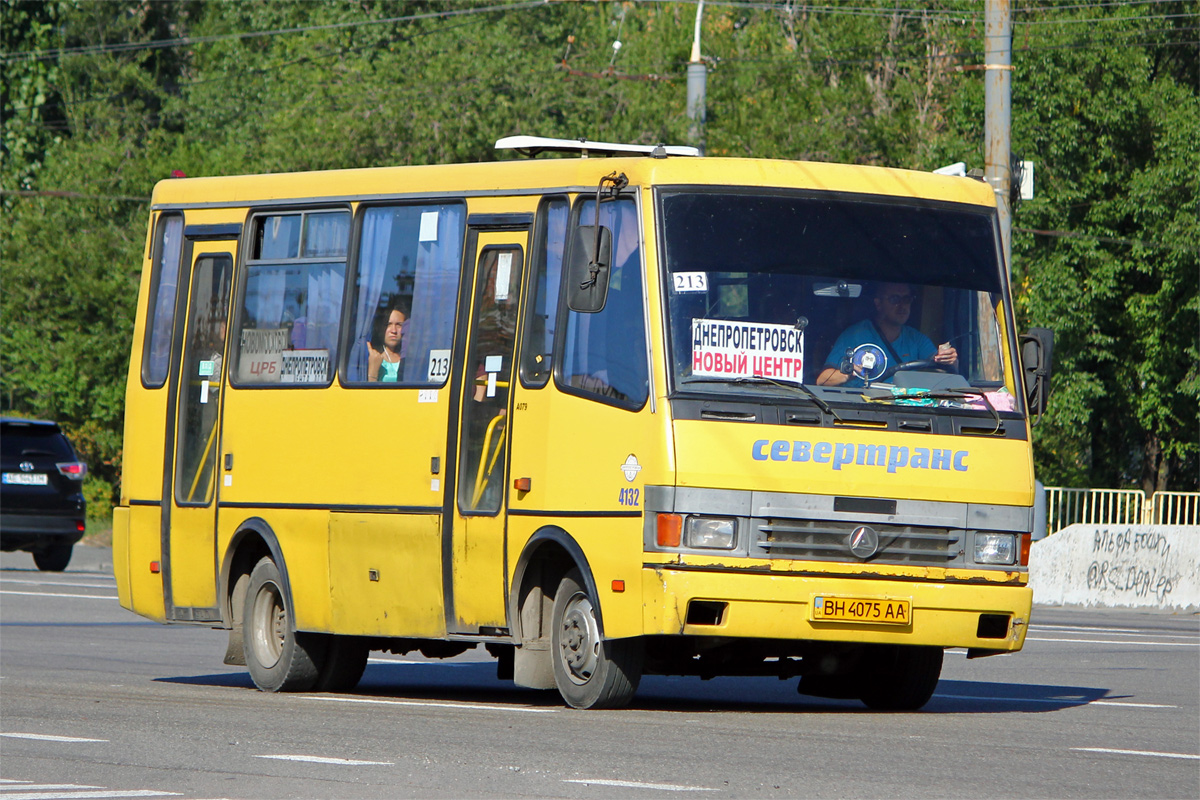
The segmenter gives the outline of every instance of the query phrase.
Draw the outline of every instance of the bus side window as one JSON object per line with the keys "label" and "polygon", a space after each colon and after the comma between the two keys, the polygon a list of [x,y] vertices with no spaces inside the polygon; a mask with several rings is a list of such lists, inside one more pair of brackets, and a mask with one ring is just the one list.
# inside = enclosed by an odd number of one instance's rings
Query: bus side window
{"label": "bus side window", "polygon": [[[600,223],[613,231],[612,259],[607,300],[603,309],[595,313],[568,312],[559,386],[564,389],[613,401],[622,406],[640,407],[649,395],[641,260],[636,204],[627,197],[617,201],[601,203]],[[580,202],[577,220],[593,221],[595,214],[595,199]]]}
{"label": "bus side window", "polygon": [[[449,375],[465,228],[465,210],[461,203],[368,207],[362,215],[361,236],[353,284],[355,292],[348,321],[351,335],[344,362],[343,381],[356,385],[406,385],[443,386]],[[379,321],[386,322],[389,308],[407,309],[398,354],[382,351]],[[399,365],[371,374],[372,364],[394,363]]]}
{"label": "bus side window", "polygon": [[183,217],[177,214],[162,216],[159,221],[158,236],[154,251],[152,302],[150,309],[143,357],[142,374],[143,383],[148,389],[162,386],[166,379],[169,366],[183,239]]}
{"label": "bus side window", "polygon": [[548,198],[542,201],[537,220],[530,285],[532,292],[529,302],[520,360],[522,384],[530,388],[545,386],[552,369],[552,357],[569,211],[568,202],[562,198]]}
{"label": "bus side window", "polygon": [[247,261],[241,325],[237,340],[238,354],[235,383],[239,385],[288,384],[327,385],[333,378],[345,281],[345,261],[349,240],[350,212],[343,210],[262,215],[255,218],[251,252]]}

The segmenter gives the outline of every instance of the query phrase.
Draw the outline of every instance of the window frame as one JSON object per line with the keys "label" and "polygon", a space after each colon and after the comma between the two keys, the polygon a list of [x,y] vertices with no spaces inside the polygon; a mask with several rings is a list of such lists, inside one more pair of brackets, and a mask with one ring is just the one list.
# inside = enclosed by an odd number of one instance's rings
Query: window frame
{"label": "window frame", "polygon": [[[469,256],[466,246],[468,234],[468,203],[464,196],[411,198],[375,201],[357,204],[352,221],[347,259],[346,286],[343,296],[343,309],[336,378],[339,387],[347,389],[385,390],[398,388],[439,390],[448,388],[453,374],[455,338],[461,301],[461,285],[465,259]],[[348,380],[348,364],[355,341],[355,330],[357,319],[351,319],[357,305],[360,286],[358,282],[363,221],[367,213],[375,208],[458,206],[461,210],[461,255],[456,264],[455,294],[452,309],[453,315],[449,348],[451,355],[451,367],[442,383],[392,381]]]}
{"label": "window frame", "polygon": [[550,205],[558,202],[565,203],[567,215],[567,231],[570,231],[572,212],[572,198],[566,194],[547,194],[539,201],[528,253],[529,257],[525,271],[525,312],[521,321],[521,338],[517,355],[520,385],[527,389],[541,389],[548,385],[553,378],[560,330],[558,326],[563,298],[563,277],[567,254],[566,249],[569,236],[564,237],[564,250],[558,267],[559,283],[555,301],[553,335],[550,342],[550,366],[539,379],[528,377],[527,357],[533,355],[531,348],[535,347],[530,335],[536,313],[536,299],[537,281],[542,270],[549,274],[545,250],[547,235],[542,222],[548,223]]}
{"label": "window frame", "polygon": [[[187,247],[185,238],[186,220],[181,212],[165,212],[160,214],[155,222],[151,253],[151,279],[147,304],[147,312],[143,331],[142,356],[140,375],[143,389],[162,389],[169,380],[176,338],[176,329],[179,319],[179,282],[185,271],[184,264]],[[179,223],[179,235],[178,258],[174,298],[170,304],[171,317],[166,368],[160,381],[149,375],[151,355],[153,351],[155,323],[159,315],[158,298],[162,277],[162,258],[164,251],[163,240],[168,222],[177,219]],[[186,271],[190,277],[190,263]]]}
{"label": "window frame", "polygon": [[[623,200],[632,200],[638,229],[638,272],[641,284],[641,295],[638,307],[641,314],[643,330],[643,340],[638,350],[644,361],[647,379],[645,397],[635,401],[612,397],[570,385],[563,372],[567,342],[567,327],[569,316],[572,312],[567,307],[567,280],[561,280],[552,371],[556,388],[563,393],[633,412],[639,411],[652,401],[654,392],[653,373],[653,362],[650,352],[650,329],[645,238],[642,228],[643,211],[641,193],[635,186],[619,193],[616,197],[604,198],[600,202],[619,202]],[[595,192],[577,194],[573,201],[567,229],[567,248],[564,254],[564,265],[570,263],[571,253],[572,231],[579,225],[584,206],[589,200],[596,201]],[[609,302],[612,298],[610,287]],[[603,309],[597,313],[604,314]]]}
{"label": "window frame", "polygon": [[[303,216],[327,213],[350,213],[350,224],[346,252],[343,257],[342,294],[335,344],[340,350],[344,337],[344,323],[346,284],[354,236],[355,209],[348,203],[331,204],[307,204],[249,209],[239,247],[237,270],[235,274],[234,309],[230,321],[229,332],[232,336],[228,346],[229,353],[228,384],[239,389],[318,389],[330,387],[337,379],[340,354],[332,360],[330,374],[322,382],[281,382],[243,381],[238,378],[242,356],[241,337],[246,319],[245,301],[251,268],[277,266],[308,266],[334,263],[339,259],[327,257],[298,257],[291,259],[252,259],[257,233],[256,225],[262,218],[299,214]],[[303,220],[298,251],[302,253],[305,229]]]}

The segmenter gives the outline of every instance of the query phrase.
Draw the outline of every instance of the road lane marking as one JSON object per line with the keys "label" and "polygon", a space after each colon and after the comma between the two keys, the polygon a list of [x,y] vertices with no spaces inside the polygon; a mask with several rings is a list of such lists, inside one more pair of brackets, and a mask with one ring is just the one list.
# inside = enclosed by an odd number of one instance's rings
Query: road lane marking
{"label": "road lane marking", "polygon": [[[105,787],[85,785],[63,784],[40,784],[21,783],[14,785],[6,785],[0,786],[0,792],[10,792],[15,790],[26,791],[37,791],[42,792],[51,790],[72,789],[80,790],[97,789],[102,789]],[[7,795],[0,795],[1,798]]]}
{"label": "road lane marking", "polygon": [[637,788],[670,791],[717,791],[713,788],[682,785],[649,783],[616,780],[598,779],[564,779],[564,782],[577,784],[607,786],[621,788]]}
{"label": "road lane marking", "polygon": [[298,762],[325,764],[360,766],[369,765],[392,766],[394,762],[373,761],[304,755],[255,755],[256,758]]}
{"label": "road lane marking", "polygon": [[7,800],[99,800],[111,798],[156,797],[176,796],[180,793],[149,790],[113,790],[111,791],[78,791],[56,792],[28,792],[6,793],[0,796]]}
{"label": "road lane marking", "polygon": [[5,584],[12,584],[42,586],[107,589],[115,588],[115,580],[109,580],[102,583],[75,583],[44,581],[24,580],[4,578],[0,578],[0,585]]}
{"label": "road lane marking", "polygon": [[1189,637],[1196,637],[1199,633],[1195,631],[1187,631],[1174,633],[1165,631],[1157,632],[1145,629],[1106,628],[1106,627],[1039,624],[1031,624],[1029,630],[1043,630],[1053,632],[1109,633],[1135,635],[1158,635],[1178,638]]}
{"label": "road lane marking", "polygon": [[312,696],[303,699],[328,702],[354,703],[453,709],[462,710],[479,710],[530,713],[556,713],[561,709],[555,708],[544,708],[475,704],[417,701],[385,700],[343,697],[332,697]]}
{"label": "road lane marking", "polygon": [[1051,638],[1027,636],[1026,641],[1058,642],[1079,643],[1125,645],[1192,647],[1200,646],[1200,641],[1192,642],[1162,642],[1140,641],[1114,640],[1078,639],[1056,638]]}
{"label": "road lane marking", "polygon": [[110,741],[105,739],[83,738],[41,734],[27,733],[17,733],[7,732],[5,733],[0,733],[0,737],[4,737],[45,741],[75,743],[84,743],[93,742],[102,743]]}
{"label": "road lane marking", "polygon": [[1173,753],[1154,751],[1144,751],[1120,749],[1085,747],[1075,747],[1070,749],[1075,751],[1105,753],[1110,754],[1136,755],[1194,760],[1200,760],[1200,755],[1177,753]]}
{"label": "road lane marking", "polygon": [[1147,708],[1178,709],[1178,706],[1170,705],[1097,700],[1075,699],[1065,698],[1061,699],[1029,698],[986,696],[975,696],[948,694],[934,694],[932,697],[946,699],[974,700],[1033,703],[1080,706],[1089,705],[1124,706],[1128,707]]}
{"label": "road lane marking", "polygon": [[119,600],[118,596],[94,595],[67,594],[43,592],[30,592],[6,590],[0,590],[0,595],[17,595],[43,597],[54,597],[67,598],[88,599],[95,600],[99,599],[106,600]]}

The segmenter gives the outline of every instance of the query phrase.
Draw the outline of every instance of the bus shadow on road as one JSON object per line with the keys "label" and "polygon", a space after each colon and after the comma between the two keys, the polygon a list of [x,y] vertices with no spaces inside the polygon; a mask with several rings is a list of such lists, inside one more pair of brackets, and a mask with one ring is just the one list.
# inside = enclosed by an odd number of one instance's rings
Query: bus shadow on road
{"label": "bus shadow on road", "polygon": [[[349,695],[376,700],[553,707],[564,706],[557,692],[516,687],[511,681],[497,679],[494,661],[447,661],[370,663],[359,685]],[[703,680],[694,677],[645,676],[630,709],[645,711],[688,712],[731,711],[746,713],[876,713],[856,700],[837,700],[798,695],[795,681],[764,677],[732,677]],[[1110,696],[1107,689],[1091,687],[942,680],[928,704],[919,713],[951,714],[972,713],[1043,713],[1084,706],[1097,701],[1121,702],[1122,696]],[[227,673],[157,678],[158,682],[229,688],[255,689],[245,670]]]}

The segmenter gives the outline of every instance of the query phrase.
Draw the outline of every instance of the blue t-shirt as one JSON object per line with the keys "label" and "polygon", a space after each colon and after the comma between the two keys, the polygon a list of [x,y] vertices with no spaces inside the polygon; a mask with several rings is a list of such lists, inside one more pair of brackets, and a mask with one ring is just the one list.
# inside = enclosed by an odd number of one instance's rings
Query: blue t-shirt
{"label": "blue t-shirt", "polygon": [[[882,335],[871,320],[863,320],[846,328],[835,342],[825,363],[826,367],[838,368],[847,349],[852,349],[862,344],[873,343],[883,350],[887,358],[887,368],[893,368],[893,354],[900,359],[900,363],[930,359],[936,354],[937,349],[929,338],[915,328],[905,325],[896,340],[885,344]],[[843,385],[849,387],[863,386],[864,382],[852,374],[848,381]]]}

